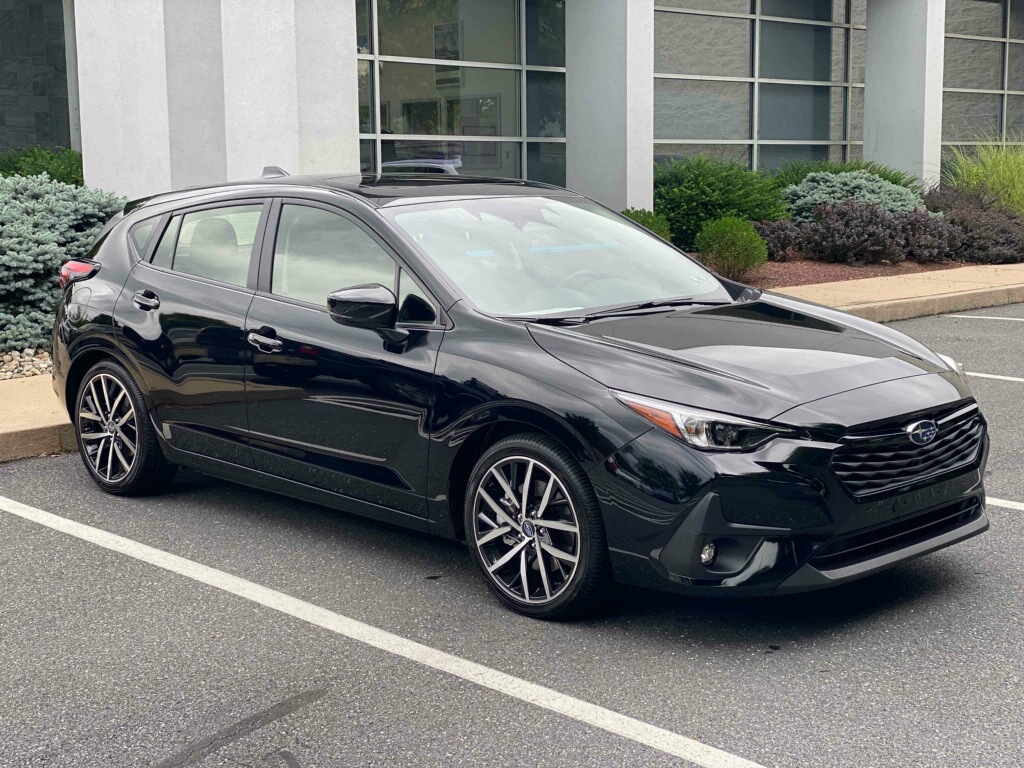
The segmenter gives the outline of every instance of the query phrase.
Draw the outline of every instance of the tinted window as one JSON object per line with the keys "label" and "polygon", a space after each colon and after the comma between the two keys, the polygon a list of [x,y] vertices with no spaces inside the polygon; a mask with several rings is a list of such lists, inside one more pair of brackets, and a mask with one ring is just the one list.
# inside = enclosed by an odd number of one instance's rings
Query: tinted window
{"label": "tinted window", "polygon": [[437,312],[432,303],[426,294],[403,268],[400,272],[398,297],[399,301],[399,311],[398,322],[417,323],[434,323],[437,319]]}
{"label": "tinted window", "polygon": [[379,284],[394,289],[396,263],[364,230],[343,216],[321,209],[298,205],[283,205],[275,246],[271,292],[278,295],[325,307],[328,294],[336,290],[366,284]]}
{"label": "tinted window", "polygon": [[217,208],[186,214],[181,219],[180,230],[171,266],[174,271],[244,287],[247,282],[250,260],[257,229],[263,208],[263,204],[256,204]]}
{"label": "tinted window", "polygon": [[143,257],[160,217],[155,217],[139,222],[132,226],[129,232],[129,236],[136,253],[139,257]]}
{"label": "tinted window", "polygon": [[170,269],[174,250],[174,245],[176,240],[182,217],[180,214],[172,218],[161,239],[151,259],[151,263],[162,268]]}

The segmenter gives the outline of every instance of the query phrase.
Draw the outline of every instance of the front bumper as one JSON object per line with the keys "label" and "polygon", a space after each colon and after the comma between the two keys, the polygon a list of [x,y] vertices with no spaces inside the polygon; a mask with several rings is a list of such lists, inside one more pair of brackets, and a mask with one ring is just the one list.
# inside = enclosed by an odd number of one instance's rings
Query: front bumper
{"label": "front bumper", "polygon": [[[988,528],[983,479],[988,450],[988,435],[983,436],[976,458],[967,465],[900,486],[896,489],[859,498],[849,492],[830,467],[838,442],[780,439],[750,453],[702,453],[685,448],[661,430],[652,430],[619,451],[590,473],[603,511],[616,580],[621,582],[693,595],[769,596],[818,589],[851,581],[982,533]],[[700,563],[700,550],[708,542],[715,542],[718,556],[708,567]]]}

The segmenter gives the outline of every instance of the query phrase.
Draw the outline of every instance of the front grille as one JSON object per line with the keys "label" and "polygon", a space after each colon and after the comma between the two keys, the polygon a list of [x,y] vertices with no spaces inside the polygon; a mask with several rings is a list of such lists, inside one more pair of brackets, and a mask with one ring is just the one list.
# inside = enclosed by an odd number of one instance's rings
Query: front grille
{"label": "front grille", "polygon": [[[978,458],[984,433],[984,423],[976,405],[970,404],[942,412],[903,420],[885,427],[854,431],[842,439],[843,445],[833,453],[832,470],[847,490],[856,497],[889,491],[912,482],[929,478],[970,464]],[[913,444],[904,430],[906,425],[929,417],[937,423],[939,432],[932,442],[924,446]]]}
{"label": "front grille", "polygon": [[981,501],[976,497],[957,502],[935,509],[841,536],[833,540],[821,548],[810,561],[813,566],[821,570],[835,569],[860,562],[928,540],[963,525],[981,513]]}

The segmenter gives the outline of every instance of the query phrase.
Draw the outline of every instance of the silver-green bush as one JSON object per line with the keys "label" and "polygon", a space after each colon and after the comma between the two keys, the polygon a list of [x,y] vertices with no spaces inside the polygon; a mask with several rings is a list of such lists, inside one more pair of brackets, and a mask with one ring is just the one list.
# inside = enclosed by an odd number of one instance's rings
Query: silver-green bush
{"label": "silver-green bush", "polygon": [[925,209],[922,197],[914,190],[894,184],[865,171],[838,173],[811,173],[801,183],[789,186],[782,192],[794,219],[800,222],[810,222],[813,218],[813,211],[821,205],[831,206],[848,201],[871,205],[890,213],[899,213]]}
{"label": "silver-green bush", "polygon": [[85,256],[97,232],[110,217],[123,207],[125,200],[109,193],[54,181],[44,174],[37,176],[0,178],[0,351],[49,345],[55,310],[59,296],[58,279],[60,266],[65,260]]}

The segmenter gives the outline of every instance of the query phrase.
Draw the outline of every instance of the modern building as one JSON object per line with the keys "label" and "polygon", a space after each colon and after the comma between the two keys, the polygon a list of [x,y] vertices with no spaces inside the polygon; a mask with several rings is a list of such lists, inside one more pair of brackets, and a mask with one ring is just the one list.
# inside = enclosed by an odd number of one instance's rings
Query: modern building
{"label": "modern building", "polygon": [[[650,207],[653,162],[702,152],[769,169],[786,160],[868,158],[936,180],[944,146],[1024,137],[1024,0],[63,0],[63,30],[54,23],[61,0],[0,0],[0,148],[17,142],[79,142],[79,129],[87,183],[130,195],[257,175],[267,164],[304,172],[401,171],[522,177],[568,185],[618,207]],[[67,39],[68,83],[54,70],[58,40]]]}

